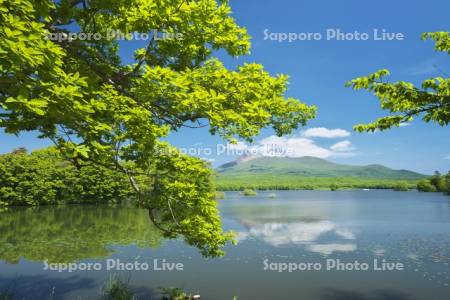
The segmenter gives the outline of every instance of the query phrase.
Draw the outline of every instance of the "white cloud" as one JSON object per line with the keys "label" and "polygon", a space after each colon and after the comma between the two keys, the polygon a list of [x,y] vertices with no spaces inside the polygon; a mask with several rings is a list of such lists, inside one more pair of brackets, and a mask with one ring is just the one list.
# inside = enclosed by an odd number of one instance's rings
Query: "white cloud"
{"label": "white cloud", "polygon": [[399,124],[400,127],[404,127],[409,126],[412,124],[407,122],[403,122]]}
{"label": "white cloud", "polygon": [[346,130],[337,128],[338,129],[328,129],[324,127],[318,127],[314,128],[310,128],[306,130],[302,133],[302,136],[310,138],[314,137],[327,138],[341,138],[350,136],[350,132]]}
{"label": "white cloud", "polygon": [[263,139],[251,145],[241,141],[234,144],[221,145],[218,149],[218,156],[223,154],[253,157],[263,156],[274,157],[300,157],[309,156],[321,158],[340,157],[353,157],[355,148],[349,140],[344,140],[336,143],[329,147],[318,145],[312,137],[331,138],[335,138],[348,137],[351,133],[343,129],[328,129],[324,127],[317,127],[315,128],[310,128],[303,132],[298,136],[284,137],[280,137],[273,135]]}
{"label": "white cloud", "polygon": [[347,152],[351,151],[355,149],[351,142],[347,140],[343,140],[345,141],[338,142],[331,146],[330,149],[337,152]]}
{"label": "white cloud", "polygon": [[271,136],[262,140],[258,143],[259,153],[263,156],[293,157],[314,156],[312,157],[326,158],[332,156],[332,151],[328,149],[319,146],[315,144],[313,140],[299,137],[288,138],[284,137]]}
{"label": "white cloud", "polygon": [[309,156],[321,158],[340,157],[350,157],[355,155],[354,152],[355,148],[350,141],[346,140],[336,143],[329,148],[323,147],[316,144],[315,141],[309,138],[301,137],[286,137],[270,136],[265,138],[253,145],[249,145],[243,142],[239,142],[236,144],[230,144],[226,146],[226,153],[238,155],[246,154],[250,156],[283,157],[300,157]]}

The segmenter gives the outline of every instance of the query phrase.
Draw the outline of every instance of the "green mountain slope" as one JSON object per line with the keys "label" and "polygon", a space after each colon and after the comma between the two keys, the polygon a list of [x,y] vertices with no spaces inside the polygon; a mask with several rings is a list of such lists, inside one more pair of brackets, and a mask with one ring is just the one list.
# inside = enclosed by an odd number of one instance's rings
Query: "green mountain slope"
{"label": "green mountain slope", "polygon": [[326,160],[313,157],[289,158],[259,157],[243,157],[235,161],[222,165],[216,170],[218,175],[216,181],[218,190],[241,190],[247,187],[262,190],[305,189],[329,189],[333,186],[339,189],[389,189],[394,187],[401,181],[405,181],[410,188],[415,188],[417,181],[427,176],[407,170],[394,170],[381,165],[354,166],[334,163]]}
{"label": "green mountain slope", "polygon": [[350,177],[361,178],[381,179],[404,180],[415,180],[427,177],[425,175],[406,170],[394,170],[381,165],[375,165],[359,166],[339,164],[322,159],[314,157],[286,158],[268,157],[244,157],[233,162],[222,165],[217,170],[220,178],[228,178],[236,176],[251,176],[255,175],[258,177],[262,175],[273,176],[282,176],[311,177],[334,178]]}

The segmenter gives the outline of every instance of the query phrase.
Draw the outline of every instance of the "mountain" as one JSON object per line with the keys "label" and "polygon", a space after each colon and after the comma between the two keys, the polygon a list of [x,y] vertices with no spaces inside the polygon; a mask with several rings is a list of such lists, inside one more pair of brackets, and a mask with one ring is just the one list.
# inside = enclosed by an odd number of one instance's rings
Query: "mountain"
{"label": "mountain", "polygon": [[219,173],[219,177],[226,178],[237,176],[266,175],[275,176],[284,175],[303,177],[324,177],[329,178],[346,177],[404,180],[414,180],[426,177],[426,175],[407,170],[394,170],[384,166],[375,164],[364,166],[348,165],[335,163],[319,158],[306,156],[297,158],[277,157],[264,157],[244,156],[234,161],[224,164],[215,170]]}

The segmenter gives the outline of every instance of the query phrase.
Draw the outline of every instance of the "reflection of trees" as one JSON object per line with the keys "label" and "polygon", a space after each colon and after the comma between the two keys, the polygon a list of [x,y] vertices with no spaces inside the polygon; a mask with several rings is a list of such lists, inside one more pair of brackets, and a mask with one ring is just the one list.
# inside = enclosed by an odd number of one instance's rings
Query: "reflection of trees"
{"label": "reflection of trees", "polygon": [[159,231],[151,225],[146,210],[125,207],[115,208],[104,206],[89,206],[68,206],[56,207],[20,208],[11,209],[0,214],[0,259],[10,263],[17,263],[20,258],[36,261],[42,261],[48,259],[49,262],[70,262],[90,258],[101,258],[106,257],[113,253],[112,245],[127,245],[134,244],[140,247],[156,247],[160,244],[161,238]]}

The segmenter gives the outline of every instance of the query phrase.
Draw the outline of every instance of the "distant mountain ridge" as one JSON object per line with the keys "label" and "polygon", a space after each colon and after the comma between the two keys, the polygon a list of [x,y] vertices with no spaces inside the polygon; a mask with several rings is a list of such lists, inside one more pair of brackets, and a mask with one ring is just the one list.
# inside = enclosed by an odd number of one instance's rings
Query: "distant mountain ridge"
{"label": "distant mountain ridge", "polygon": [[266,157],[244,156],[234,161],[224,164],[217,168],[220,177],[227,177],[237,175],[241,176],[246,175],[286,175],[304,177],[325,177],[329,178],[344,177],[374,178],[379,179],[414,180],[423,178],[427,176],[419,173],[407,170],[395,170],[382,165],[375,164],[363,166],[339,164],[315,157],[306,156],[297,158],[279,157]]}

